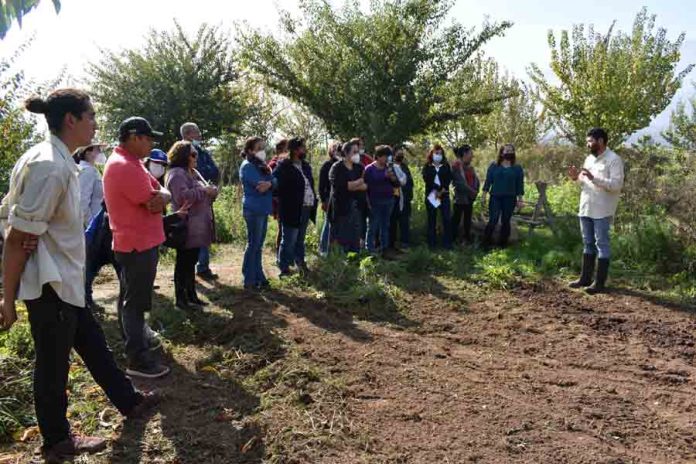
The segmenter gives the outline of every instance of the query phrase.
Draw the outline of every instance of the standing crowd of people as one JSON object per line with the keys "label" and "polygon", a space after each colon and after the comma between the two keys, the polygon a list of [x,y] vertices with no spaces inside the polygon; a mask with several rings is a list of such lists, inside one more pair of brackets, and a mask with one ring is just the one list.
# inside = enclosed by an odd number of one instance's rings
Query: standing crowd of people
{"label": "standing crowd of people", "polygon": [[[194,122],[181,125],[180,138],[166,153],[153,145],[160,136],[143,117],[128,117],[119,127],[118,144],[107,159],[103,144],[92,143],[97,129],[93,104],[85,91],[60,88],[45,99],[35,97],[26,101],[26,110],[45,116],[51,135],[21,156],[12,170],[10,188],[0,207],[4,245],[2,267],[4,296],[0,310],[0,329],[8,330],[16,320],[15,300],[25,301],[36,351],[34,389],[36,414],[43,441],[42,452],[48,462],[60,462],[67,456],[104,449],[104,439],[72,435],[66,414],[69,355],[73,347],[105,394],[127,420],[136,418],[160,400],[156,392],[137,391],[128,376],[156,379],[170,373],[158,354],[159,336],[146,323],[146,313],[151,309],[161,245],[165,244],[177,250],[174,277],[176,307],[188,311],[200,311],[207,303],[196,294],[196,276],[209,281],[217,279],[210,267],[210,247],[216,237],[213,204],[218,196],[219,171],[211,155],[202,144],[202,133]],[[295,273],[308,274],[306,234],[320,207],[324,214],[318,252],[324,256],[335,250],[370,253],[390,259],[411,245],[410,225],[415,181],[403,148],[379,145],[368,155],[363,138],[330,144],[327,158],[321,165],[316,182],[304,139],[296,137],[276,143],[274,156],[267,161],[266,141],[254,136],[244,143],[240,173],[243,215],[248,237],[242,268],[244,289],[254,290],[270,286],[262,264],[263,248],[271,215],[277,220],[276,261],[281,278]],[[524,170],[517,164],[514,145],[501,146],[498,159],[489,166],[483,185],[472,165],[473,149],[467,145],[456,148],[451,164],[442,145],[433,145],[421,170],[427,219],[427,244],[449,249],[460,240],[472,242],[473,207],[480,194],[490,216],[484,232],[483,245],[492,246],[495,227],[500,223],[499,245],[507,246],[513,213],[524,197]],[[584,245],[581,277],[570,285],[594,293],[605,289],[611,255],[609,233],[623,183],[623,161],[607,147],[607,132],[593,128],[587,137],[590,153],[581,169],[569,167],[568,175],[582,188],[579,214]],[[120,281],[116,309],[127,360],[125,372],[117,365],[93,312],[99,310],[92,297],[92,285],[102,266],[112,265]]]}

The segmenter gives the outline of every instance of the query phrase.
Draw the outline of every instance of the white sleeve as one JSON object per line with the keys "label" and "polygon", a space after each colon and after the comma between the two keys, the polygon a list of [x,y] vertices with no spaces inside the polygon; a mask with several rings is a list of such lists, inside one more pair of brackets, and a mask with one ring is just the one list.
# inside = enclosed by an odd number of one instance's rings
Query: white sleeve
{"label": "white sleeve", "polygon": [[94,179],[93,184],[92,194],[90,199],[89,214],[89,219],[95,216],[101,210],[101,206],[103,199],[103,186],[102,181],[97,174]]}
{"label": "white sleeve", "polygon": [[599,176],[595,176],[592,183],[610,193],[620,193],[623,187],[624,179],[624,165],[622,160],[617,156],[611,163],[609,166],[609,178],[604,178]]}
{"label": "white sleeve", "polygon": [[91,169],[87,167],[88,168],[81,169],[78,176],[80,189],[80,207],[84,223],[86,224],[90,217],[91,198],[94,187],[94,174]]}
{"label": "white sleeve", "polygon": [[407,184],[408,180],[407,176],[406,175],[403,171],[400,166],[396,165],[394,165],[394,171],[401,186],[405,186]]}

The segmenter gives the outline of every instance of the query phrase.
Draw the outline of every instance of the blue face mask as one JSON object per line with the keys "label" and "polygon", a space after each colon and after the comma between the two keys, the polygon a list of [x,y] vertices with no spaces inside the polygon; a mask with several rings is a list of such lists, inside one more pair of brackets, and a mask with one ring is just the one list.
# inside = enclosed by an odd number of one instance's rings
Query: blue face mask
{"label": "blue face mask", "polygon": [[443,157],[444,156],[440,153],[435,153],[433,156],[433,162],[437,164],[438,164],[442,163]]}

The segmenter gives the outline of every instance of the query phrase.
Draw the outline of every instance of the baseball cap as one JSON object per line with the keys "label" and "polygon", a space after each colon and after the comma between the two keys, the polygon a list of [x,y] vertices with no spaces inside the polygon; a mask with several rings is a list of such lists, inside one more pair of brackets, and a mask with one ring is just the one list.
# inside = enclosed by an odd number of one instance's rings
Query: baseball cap
{"label": "baseball cap", "polygon": [[163,151],[159,149],[154,149],[150,152],[149,159],[150,161],[160,163],[166,165],[168,165],[168,159],[167,154]]}
{"label": "baseball cap", "polygon": [[122,138],[128,135],[144,135],[152,137],[161,137],[164,133],[153,130],[151,125],[145,118],[139,117],[131,117],[124,120],[119,127],[119,137]]}

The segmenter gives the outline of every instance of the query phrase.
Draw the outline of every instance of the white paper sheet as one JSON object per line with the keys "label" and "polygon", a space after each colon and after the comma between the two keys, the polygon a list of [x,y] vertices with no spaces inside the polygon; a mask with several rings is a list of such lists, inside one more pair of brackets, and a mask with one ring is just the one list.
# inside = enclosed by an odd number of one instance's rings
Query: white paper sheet
{"label": "white paper sheet", "polygon": [[437,195],[436,191],[431,191],[427,198],[430,203],[434,208],[438,208],[441,204],[441,200],[437,197]]}

